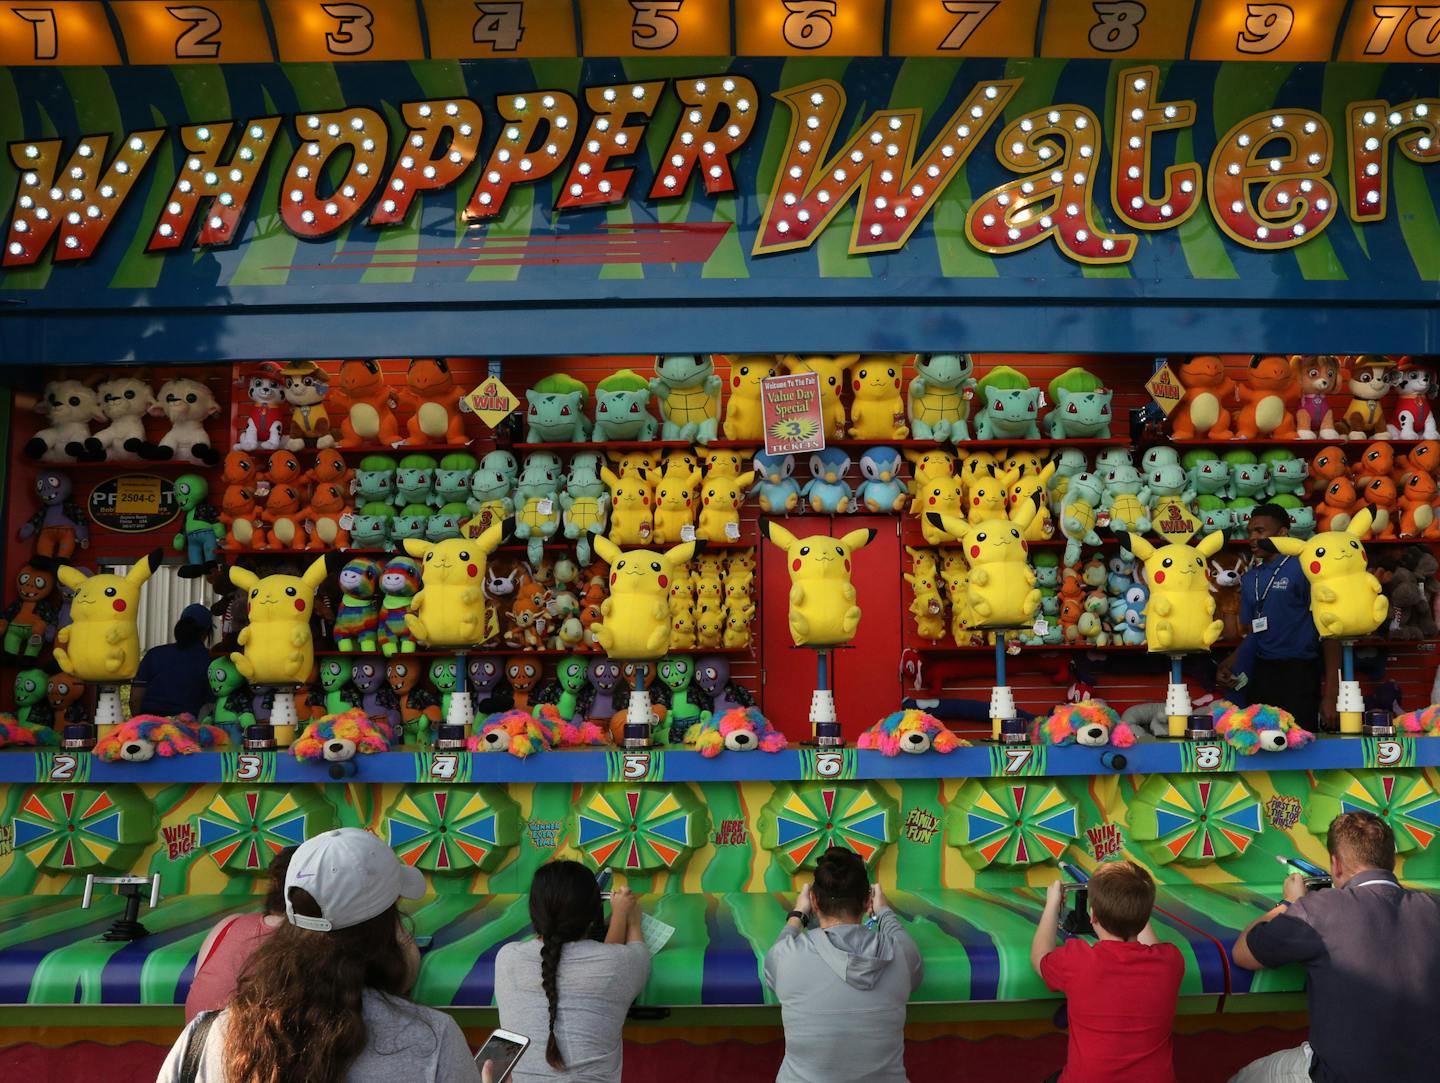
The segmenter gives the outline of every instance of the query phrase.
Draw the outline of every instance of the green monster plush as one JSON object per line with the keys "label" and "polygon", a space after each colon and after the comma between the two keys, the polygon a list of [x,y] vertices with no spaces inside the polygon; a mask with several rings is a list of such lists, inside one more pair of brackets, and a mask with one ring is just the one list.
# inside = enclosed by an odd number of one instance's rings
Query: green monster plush
{"label": "green monster plush", "polygon": [[1010,366],[1000,365],[988,372],[977,384],[979,411],[976,418],[976,438],[981,440],[1004,439],[1039,439],[1040,435],[1037,419],[1039,411],[1040,389],[1032,387],[1027,376]]}
{"label": "green monster plush", "polygon": [[43,670],[31,668],[20,671],[16,677],[14,686],[15,696],[15,719],[23,726],[49,726],[53,720],[46,697],[48,677]]}
{"label": "green monster plush", "polygon": [[[442,720],[449,718],[452,694],[456,691],[458,682],[458,665],[454,658],[438,660],[432,663],[429,669],[429,677],[432,685],[440,695],[441,711],[440,716]],[[428,723],[423,715],[416,721],[422,728],[421,737],[426,736]]]}
{"label": "green monster plush", "polygon": [[670,655],[661,659],[656,668],[656,675],[660,683],[660,699],[665,701],[668,709],[667,721],[669,725],[668,744],[682,744],[689,728],[703,719],[710,705],[702,689],[692,686],[694,667],[693,661],[685,655]]}
{"label": "green monster plush", "polygon": [[654,440],[659,424],[648,408],[651,395],[649,381],[630,369],[622,369],[601,380],[596,387],[596,420],[591,438],[594,443],[612,440],[643,441]]}
{"label": "green monster plush", "polygon": [[528,405],[525,443],[583,442],[589,437],[589,422],[584,412],[588,391],[585,385],[567,374],[558,373],[545,377],[525,393]]}
{"label": "green monster plush", "polygon": [[173,548],[177,551],[186,551],[188,565],[195,567],[207,566],[216,559],[217,550],[227,535],[226,527],[220,523],[218,509],[205,501],[208,491],[208,483],[198,474],[183,474],[174,481],[175,500],[183,515],[183,528],[173,539]]}
{"label": "green monster plush", "polygon": [[584,656],[573,655],[563,658],[557,665],[554,679],[534,697],[537,703],[553,703],[561,717],[569,721],[583,721],[583,712],[580,705],[583,692],[588,686],[588,661]]}
{"label": "green monster plush", "polygon": [[347,659],[327,658],[319,665],[319,690],[323,699],[323,709],[325,714],[338,714],[357,706],[360,698],[351,683],[353,672],[353,663]]}
{"label": "green monster plush", "polygon": [[227,658],[216,658],[210,664],[207,671],[207,680],[215,701],[211,722],[227,730],[233,741],[243,734],[245,728],[255,723],[252,696],[248,684],[233,663]]}
{"label": "green monster plush", "polygon": [[1048,389],[1052,407],[1044,420],[1048,434],[1056,439],[1110,437],[1112,420],[1111,407],[1113,392],[1105,388],[1101,380],[1083,368],[1073,367],[1051,380]]}

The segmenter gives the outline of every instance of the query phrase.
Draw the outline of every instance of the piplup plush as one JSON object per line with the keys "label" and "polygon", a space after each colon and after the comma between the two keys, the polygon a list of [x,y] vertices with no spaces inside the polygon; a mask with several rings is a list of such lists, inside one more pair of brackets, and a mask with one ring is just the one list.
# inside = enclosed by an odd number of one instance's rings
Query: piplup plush
{"label": "piplup plush", "polygon": [[487,716],[477,727],[477,732],[468,739],[467,748],[473,752],[506,752],[523,759],[535,753],[546,751],[553,747],[553,735],[529,711],[512,709]]}
{"label": "piplup plush", "polygon": [[918,754],[933,750],[938,753],[947,754],[970,743],[955,736],[939,718],[918,709],[908,709],[889,714],[861,733],[857,741],[857,748],[877,750],[887,757],[893,757],[901,753]]}
{"label": "piplup plush", "polygon": [[1410,737],[1429,736],[1440,736],[1440,705],[1431,705],[1421,709],[1397,715],[1393,721],[1397,735]]}
{"label": "piplup plush", "polygon": [[291,747],[292,754],[299,760],[337,762],[348,761],[362,754],[371,754],[389,751],[394,737],[383,721],[367,716],[364,711],[357,708],[337,714],[325,716],[307,725],[301,735]]}
{"label": "piplup plush", "polygon": [[758,750],[771,753],[783,750],[787,745],[786,739],[754,706],[729,710],[690,727],[684,740],[707,758],[718,756],[722,751],[743,752]]}
{"label": "piplup plush", "polygon": [[608,731],[593,722],[585,721],[578,724],[562,716],[556,704],[545,703],[538,706],[535,711],[536,722],[549,733],[552,747],[558,748],[573,747],[588,747],[608,744]]}
{"label": "piplup plush", "polygon": [[1216,719],[1216,732],[1239,754],[1248,756],[1260,751],[1276,752],[1302,747],[1315,739],[1314,734],[1300,727],[1290,713],[1268,705],[1253,705],[1242,709],[1234,709],[1222,712]]}
{"label": "piplup plush", "polygon": [[1124,749],[1133,746],[1137,740],[1134,730],[1110,707],[1092,700],[1084,700],[1076,703],[1059,706],[1049,715],[1035,720],[1031,735],[1035,741],[1057,746],[1076,744],[1092,747],[1111,746]]}
{"label": "piplup plush", "polygon": [[20,723],[11,715],[0,715],[0,747],[23,747],[52,746],[58,744],[58,738],[52,728],[41,726],[32,726]]}
{"label": "piplup plush", "polygon": [[164,757],[193,754],[202,750],[226,745],[229,741],[223,730],[213,725],[199,723],[189,714],[172,718],[154,715],[138,715],[126,721],[110,734],[98,742],[93,754],[106,761],[145,762],[157,756]]}

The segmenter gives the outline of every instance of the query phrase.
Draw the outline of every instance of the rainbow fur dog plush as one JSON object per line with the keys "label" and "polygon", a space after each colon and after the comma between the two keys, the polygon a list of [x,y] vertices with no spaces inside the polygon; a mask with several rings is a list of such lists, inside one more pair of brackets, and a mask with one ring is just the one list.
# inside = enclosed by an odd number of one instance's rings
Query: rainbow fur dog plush
{"label": "rainbow fur dog plush", "polygon": [[685,736],[685,743],[692,744],[705,758],[712,758],[724,751],[746,752],[758,750],[771,753],[783,750],[788,745],[785,736],[774,729],[766,718],[755,707],[733,708],[690,727]]}
{"label": "rainbow fur dog plush", "polygon": [[1035,720],[1031,737],[1036,741],[1058,746],[1076,744],[1092,747],[1114,746],[1120,748],[1128,748],[1136,743],[1137,738],[1133,729],[1122,721],[1117,713],[1109,707],[1091,700],[1084,700],[1077,703],[1059,706],[1048,716]]}
{"label": "rainbow fur dog plush", "polygon": [[549,733],[552,748],[597,746],[608,743],[608,730],[590,721],[577,724],[562,716],[556,704],[545,703],[537,706],[535,715],[539,725]]}
{"label": "rainbow fur dog plush", "polygon": [[912,709],[890,713],[859,735],[856,746],[862,749],[879,750],[885,757],[893,757],[901,753],[920,754],[933,749],[937,753],[947,754],[970,743],[955,736],[942,721],[923,711]]}
{"label": "rainbow fur dog plush", "polygon": [[192,715],[181,715],[175,718],[152,715],[138,715],[128,720],[98,742],[93,754],[106,761],[146,762],[156,756],[167,757],[192,754],[204,748],[223,746],[229,741],[223,730],[216,726],[198,723]]}
{"label": "rainbow fur dog plush", "polygon": [[1312,733],[1300,727],[1289,712],[1265,705],[1255,705],[1242,709],[1235,709],[1224,712],[1217,717],[1215,724],[1217,734],[1241,755],[1252,755],[1261,750],[1275,752],[1302,747],[1315,739]]}
{"label": "rainbow fur dog plush", "polygon": [[20,746],[31,747],[39,745],[56,745],[59,739],[50,727],[30,726],[20,723],[12,716],[0,714],[0,747]]}
{"label": "rainbow fur dog plush", "polygon": [[467,740],[467,748],[473,752],[507,752],[520,758],[525,758],[537,752],[546,751],[553,747],[553,733],[528,712],[520,709],[512,709],[487,716],[479,726],[477,732]]}
{"label": "rainbow fur dog plush", "polygon": [[1427,736],[1440,736],[1440,705],[1432,705],[1422,709],[1401,714],[1395,717],[1393,721],[1397,734],[1410,737]]}
{"label": "rainbow fur dog plush", "polygon": [[339,762],[348,761],[361,754],[370,754],[389,751],[393,737],[387,725],[366,715],[363,710],[356,708],[338,714],[328,715],[308,724],[290,749],[298,760]]}

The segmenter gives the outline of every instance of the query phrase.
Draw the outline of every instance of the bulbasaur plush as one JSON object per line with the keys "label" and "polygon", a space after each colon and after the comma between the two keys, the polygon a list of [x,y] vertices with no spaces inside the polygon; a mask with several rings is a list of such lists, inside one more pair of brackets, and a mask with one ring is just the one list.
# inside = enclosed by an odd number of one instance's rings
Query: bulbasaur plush
{"label": "bulbasaur plush", "polygon": [[618,371],[602,379],[596,386],[595,424],[591,436],[592,441],[600,442],[612,440],[647,441],[655,439],[660,424],[649,410],[651,394],[649,382],[643,377],[627,368]]}
{"label": "bulbasaur plush", "polygon": [[1050,381],[1049,390],[1052,407],[1046,418],[1046,428],[1049,435],[1057,439],[1110,437],[1111,433],[1113,392],[1103,386],[1103,381],[1083,368],[1072,368]]}
{"label": "bulbasaur plush", "polygon": [[394,502],[398,505],[423,504],[438,506],[434,490],[435,474],[439,464],[432,456],[425,454],[410,454],[401,459],[395,474],[395,491]]}
{"label": "bulbasaur plush", "polygon": [[976,438],[984,440],[1005,439],[1038,439],[1040,435],[1037,419],[1040,407],[1040,389],[1032,387],[1028,378],[1011,366],[1000,365],[988,373],[977,384],[979,411],[976,418]]}
{"label": "bulbasaur plush", "polygon": [[589,424],[584,411],[589,392],[583,383],[564,373],[556,373],[542,379],[525,393],[528,405],[526,417],[527,422],[526,443],[579,442],[588,438]]}

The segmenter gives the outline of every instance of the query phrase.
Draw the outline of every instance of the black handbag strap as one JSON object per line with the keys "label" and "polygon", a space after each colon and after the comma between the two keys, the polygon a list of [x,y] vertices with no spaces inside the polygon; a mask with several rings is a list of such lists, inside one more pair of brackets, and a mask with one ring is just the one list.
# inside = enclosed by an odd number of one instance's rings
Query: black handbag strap
{"label": "black handbag strap", "polygon": [[221,1012],[218,1011],[205,1011],[198,1016],[190,1033],[182,1060],[179,1078],[180,1083],[196,1083],[208,1035],[215,1020]]}

